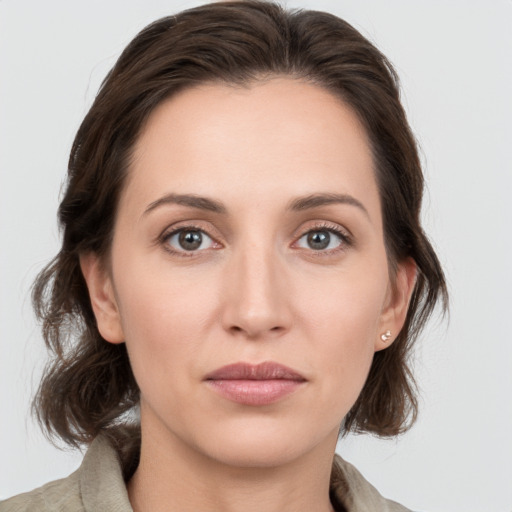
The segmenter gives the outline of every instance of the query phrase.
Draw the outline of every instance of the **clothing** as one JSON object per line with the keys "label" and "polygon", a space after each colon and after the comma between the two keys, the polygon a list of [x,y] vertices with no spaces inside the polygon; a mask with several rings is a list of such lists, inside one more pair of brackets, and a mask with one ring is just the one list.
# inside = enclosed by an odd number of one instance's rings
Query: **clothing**
{"label": "clothing", "polygon": [[[86,454],[79,469],[66,478],[49,483],[37,489],[0,502],[0,512],[132,512],[123,476],[119,456],[108,440],[100,436],[94,440]],[[333,466],[330,489],[331,501],[337,510],[349,512],[407,512],[408,510],[397,503],[384,499],[377,491],[353,466],[336,455]]]}

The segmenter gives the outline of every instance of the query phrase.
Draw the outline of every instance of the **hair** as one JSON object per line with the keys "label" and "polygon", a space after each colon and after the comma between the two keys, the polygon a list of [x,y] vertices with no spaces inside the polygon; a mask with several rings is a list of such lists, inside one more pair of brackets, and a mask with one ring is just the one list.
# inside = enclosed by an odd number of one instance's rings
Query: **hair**
{"label": "hair", "polygon": [[410,368],[411,347],[439,301],[447,308],[447,289],[440,263],[420,224],[420,213],[424,182],[417,146],[401,104],[398,77],[387,58],[347,22],[331,14],[305,10],[288,10],[269,1],[245,0],[212,3],[160,19],[143,29],[129,44],[103,82],[93,104],[79,128],[71,150],[65,192],[57,214],[63,235],[62,249],[34,281],[33,301],[51,357],[34,400],[34,409],[41,426],[50,437],[56,436],[72,445],[88,444],[101,432],[114,439],[138,439],[136,432],[126,433],[131,411],[139,405],[139,390],[132,372],[125,345],[108,343],[100,336],[78,257],[91,251],[108,258],[118,203],[129,168],[131,152],[149,116],[159,104],[185,88],[204,83],[221,83],[244,87],[276,76],[285,76],[315,84],[332,93],[353,109],[366,129],[374,158],[375,173],[381,200],[385,241],[391,276],[398,262],[411,257],[417,265],[417,277],[404,327],[389,348],[376,352],[362,392],[344,420],[343,432],[368,432],[383,436],[395,436],[407,430],[417,418],[417,391]]}

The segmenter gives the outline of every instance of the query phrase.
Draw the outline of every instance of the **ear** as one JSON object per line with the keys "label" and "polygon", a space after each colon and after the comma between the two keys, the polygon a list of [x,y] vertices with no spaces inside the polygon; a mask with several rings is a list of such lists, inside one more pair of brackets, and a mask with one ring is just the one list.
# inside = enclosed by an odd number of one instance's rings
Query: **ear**
{"label": "ear", "polygon": [[111,343],[118,344],[124,342],[124,336],[121,324],[121,320],[117,303],[115,296],[111,278],[102,261],[96,253],[90,252],[80,256],[80,267],[88,288],[90,298],[92,307],[96,320],[98,329],[102,337],[107,341]]}
{"label": "ear", "polygon": [[417,267],[415,261],[411,258],[407,258],[398,264],[394,281],[389,290],[385,306],[381,314],[379,325],[379,330],[375,344],[375,351],[381,350],[387,348],[397,337],[404,325],[408,310],[409,304],[416,281],[417,271]]}

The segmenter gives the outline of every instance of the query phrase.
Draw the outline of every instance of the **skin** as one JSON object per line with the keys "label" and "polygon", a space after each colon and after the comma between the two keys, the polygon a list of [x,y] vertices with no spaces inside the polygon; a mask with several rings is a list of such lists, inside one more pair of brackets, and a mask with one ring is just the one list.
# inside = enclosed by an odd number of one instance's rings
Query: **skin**
{"label": "skin", "polygon": [[[332,511],[328,495],[329,476],[340,423],[357,398],[367,377],[374,352],[390,345],[402,327],[415,277],[414,262],[401,262],[391,282],[383,236],[381,208],[367,136],[353,111],[324,89],[289,78],[275,78],[243,89],[211,83],[184,91],[157,107],[141,133],[119,206],[109,264],[104,266],[95,254],[82,255],[81,264],[101,334],[110,343],[126,343],[141,394],[142,460],[127,488],[134,510]],[[254,364],[271,360],[295,369],[307,379],[299,389],[275,403],[262,406],[241,405],[215,393],[204,380],[206,375],[221,366],[241,361]],[[171,194],[203,196],[221,204],[223,213],[161,199]],[[203,241],[198,250],[183,250],[174,229],[202,230]],[[300,198],[333,193],[344,195],[344,201],[290,208]],[[307,233],[331,237],[328,249],[311,248]],[[394,335],[385,343],[380,336],[389,329]]]}

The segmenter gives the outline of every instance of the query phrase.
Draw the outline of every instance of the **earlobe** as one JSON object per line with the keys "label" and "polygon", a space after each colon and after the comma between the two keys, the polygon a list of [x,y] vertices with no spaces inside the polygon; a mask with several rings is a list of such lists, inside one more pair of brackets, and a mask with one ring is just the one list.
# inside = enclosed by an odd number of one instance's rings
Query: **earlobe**
{"label": "earlobe", "polygon": [[388,300],[386,306],[381,315],[380,324],[380,329],[375,344],[375,351],[384,349],[391,345],[401,331],[406,319],[410,300],[415,286],[417,273],[417,267],[415,262],[412,258],[409,258],[399,263],[396,273],[394,285],[390,291]]}
{"label": "earlobe", "polygon": [[107,341],[111,343],[118,344],[124,342],[124,338],[118,306],[115,296],[111,278],[102,263],[101,258],[95,253],[91,252],[80,256],[80,265],[82,273],[86,282],[92,307],[100,334]]}

